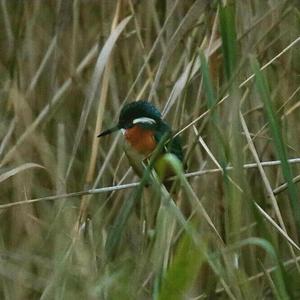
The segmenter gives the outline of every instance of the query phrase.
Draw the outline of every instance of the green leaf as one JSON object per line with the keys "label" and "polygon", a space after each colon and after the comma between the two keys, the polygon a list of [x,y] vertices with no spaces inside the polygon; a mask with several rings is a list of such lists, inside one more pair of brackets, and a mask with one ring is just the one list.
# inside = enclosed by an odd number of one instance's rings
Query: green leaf
{"label": "green leaf", "polygon": [[187,293],[191,287],[204,260],[202,255],[198,248],[193,241],[189,236],[185,234],[180,241],[174,259],[162,281],[161,289],[159,295],[158,300],[167,300],[171,299],[173,300],[186,299]]}

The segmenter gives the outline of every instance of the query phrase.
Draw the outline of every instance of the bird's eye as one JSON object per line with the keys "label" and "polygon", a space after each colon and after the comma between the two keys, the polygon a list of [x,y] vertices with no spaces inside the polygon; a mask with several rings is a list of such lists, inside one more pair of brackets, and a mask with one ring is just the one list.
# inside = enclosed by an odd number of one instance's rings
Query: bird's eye
{"label": "bird's eye", "polygon": [[131,120],[126,120],[120,119],[118,125],[120,129],[127,129],[133,127],[133,124]]}
{"label": "bird's eye", "polygon": [[127,122],[124,127],[126,129],[132,128],[134,126],[132,122]]}

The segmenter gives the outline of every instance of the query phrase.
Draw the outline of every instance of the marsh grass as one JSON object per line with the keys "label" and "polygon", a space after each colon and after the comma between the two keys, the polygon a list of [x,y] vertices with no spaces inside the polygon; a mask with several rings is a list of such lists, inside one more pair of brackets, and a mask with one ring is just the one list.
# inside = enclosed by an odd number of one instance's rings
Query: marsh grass
{"label": "marsh grass", "polygon": [[[300,9],[298,1],[287,0],[211,1],[196,0],[178,1],[135,1],[131,0],[99,1],[2,1],[0,7],[0,100],[0,196],[0,299],[265,299],[296,299],[300,298],[299,197],[298,183],[300,148],[299,102],[300,88]],[[114,134],[100,140],[95,137],[101,130],[114,124],[123,104],[134,99],[149,99],[157,106],[182,140],[185,154],[186,172],[173,156],[165,157],[177,175],[176,188],[170,194],[148,169],[140,180],[134,175],[123,152],[120,134]]]}

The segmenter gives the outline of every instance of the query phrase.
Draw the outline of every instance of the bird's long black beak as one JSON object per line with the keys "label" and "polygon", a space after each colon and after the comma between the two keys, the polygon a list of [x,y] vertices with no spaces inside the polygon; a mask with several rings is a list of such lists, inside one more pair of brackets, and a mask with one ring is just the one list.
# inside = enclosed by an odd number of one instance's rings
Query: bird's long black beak
{"label": "bird's long black beak", "polygon": [[105,130],[98,135],[97,137],[101,137],[107,135],[108,135],[120,129],[118,125],[114,127],[109,129]]}

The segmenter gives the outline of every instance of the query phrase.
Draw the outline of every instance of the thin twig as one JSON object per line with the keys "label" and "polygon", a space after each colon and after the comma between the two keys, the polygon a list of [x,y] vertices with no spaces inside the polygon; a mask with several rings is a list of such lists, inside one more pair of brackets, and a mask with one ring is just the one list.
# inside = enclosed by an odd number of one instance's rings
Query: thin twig
{"label": "thin twig", "polygon": [[[135,187],[139,185],[139,182],[133,182],[133,183],[111,186],[95,189],[91,189],[84,191],[75,192],[63,194],[31,199],[25,201],[21,201],[10,203],[0,205],[0,209],[4,209],[19,205],[29,204],[32,203],[52,200],[50,201],[57,200],[63,198],[70,198],[77,197],[85,195],[91,195],[96,194],[116,191],[123,190]],[[193,172],[187,173],[184,176],[187,178],[206,175],[207,174],[220,173],[223,171],[219,169],[208,169],[206,170],[201,170]],[[278,160],[274,161],[269,161],[261,162],[260,165],[264,167],[276,166],[281,164],[281,161]],[[250,163],[243,166],[244,169],[250,169],[259,167],[257,163]],[[300,158],[294,158],[287,161],[292,164],[295,163],[300,163]],[[228,171],[233,170],[233,166],[229,166],[225,168]]]}

